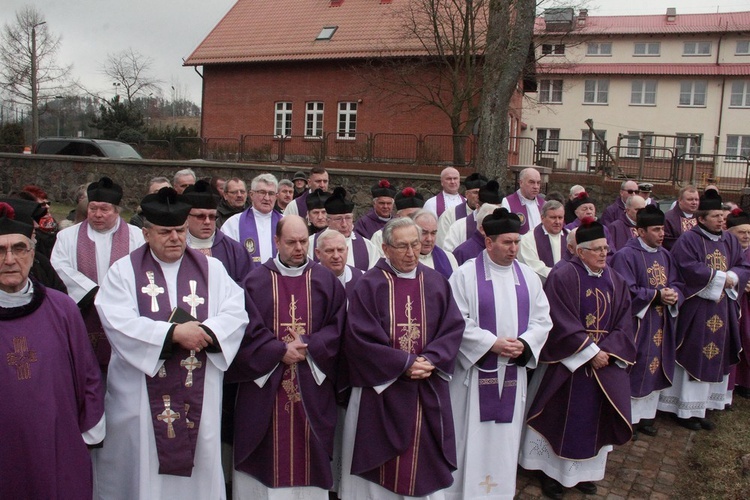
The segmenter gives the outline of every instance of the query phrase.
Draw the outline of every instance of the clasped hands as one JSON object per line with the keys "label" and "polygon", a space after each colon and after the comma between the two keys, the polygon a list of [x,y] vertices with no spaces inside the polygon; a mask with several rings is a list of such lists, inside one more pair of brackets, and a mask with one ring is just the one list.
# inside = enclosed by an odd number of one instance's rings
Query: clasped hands
{"label": "clasped hands", "polygon": [[213,345],[213,340],[200,325],[199,321],[191,321],[181,324],[177,324],[173,330],[172,341],[187,350],[199,352],[209,345]]}

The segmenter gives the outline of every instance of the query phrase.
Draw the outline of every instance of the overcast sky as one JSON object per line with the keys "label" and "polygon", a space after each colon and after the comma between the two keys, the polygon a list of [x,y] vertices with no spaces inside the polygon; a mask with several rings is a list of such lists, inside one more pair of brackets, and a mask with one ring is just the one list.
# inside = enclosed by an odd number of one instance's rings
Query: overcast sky
{"label": "overcast sky", "polygon": [[[0,24],[12,23],[16,10],[27,4],[32,4],[42,11],[51,31],[62,36],[60,63],[73,64],[73,74],[86,87],[104,95],[113,95],[112,82],[101,74],[101,67],[108,54],[131,48],[153,59],[153,70],[156,77],[161,80],[164,97],[171,98],[171,85],[176,86],[181,97],[186,97],[200,104],[201,80],[192,67],[183,67],[182,63],[233,5],[236,0],[123,0],[115,3],[110,0],[3,0],[0,12]],[[665,13],[667,7],[675,6],[678,13],[719,12],[750,10],[749,0],[588,0],[590,15],[629,15]]]}

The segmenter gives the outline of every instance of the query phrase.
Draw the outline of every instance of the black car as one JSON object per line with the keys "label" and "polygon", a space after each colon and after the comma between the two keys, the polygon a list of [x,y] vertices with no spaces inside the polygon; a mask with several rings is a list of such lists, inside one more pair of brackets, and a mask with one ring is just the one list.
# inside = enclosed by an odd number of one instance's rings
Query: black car
{"label": "black car", "polygon": [[142,159],[141,155],[130,145],[119,141],[83,138],[40,138],[37,143],[35,153],[37,154],[78,156],[111,158],[118,159]]}

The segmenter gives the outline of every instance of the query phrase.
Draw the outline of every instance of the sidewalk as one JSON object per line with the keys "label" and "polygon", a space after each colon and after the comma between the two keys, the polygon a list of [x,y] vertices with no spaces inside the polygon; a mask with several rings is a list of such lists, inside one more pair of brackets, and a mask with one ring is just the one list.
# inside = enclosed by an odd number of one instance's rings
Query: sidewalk
{"label": "sidewalk", "polygon": [[[655,424],[659,430],[657,436],[651,437],[639,433],[639,439],[615,448],[609,455],[605,478],[597,483],[598,491],[596,495],[584,495],[573,488],[566,491],[565,500],[622,499],[648,499],[665,500],[671,498],[681,463],[692,444],[695,433],[704,431],[690,431],[681,427],[666,414],[659,413]],[[536,471],[527,471],[518,468],[516,500],[529,500],[543,497]]]}

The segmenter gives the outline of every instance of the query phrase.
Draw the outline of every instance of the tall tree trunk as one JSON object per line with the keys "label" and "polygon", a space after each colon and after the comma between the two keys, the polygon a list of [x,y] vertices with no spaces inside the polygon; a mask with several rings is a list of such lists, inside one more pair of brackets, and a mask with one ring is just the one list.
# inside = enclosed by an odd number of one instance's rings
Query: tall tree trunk
{"label": "tall tree trunk", "polygon": [[503,186],[508,166],[508,111],[510,102],[517,88],[532,40],[535,17],[536,0],[491,0],[483,71],[484,79],[481,110],[481,119],[478,150],[477,170],[490,178],[497,178]]}

